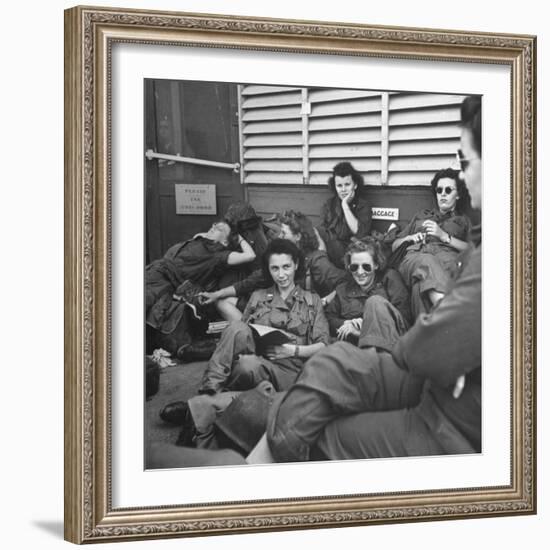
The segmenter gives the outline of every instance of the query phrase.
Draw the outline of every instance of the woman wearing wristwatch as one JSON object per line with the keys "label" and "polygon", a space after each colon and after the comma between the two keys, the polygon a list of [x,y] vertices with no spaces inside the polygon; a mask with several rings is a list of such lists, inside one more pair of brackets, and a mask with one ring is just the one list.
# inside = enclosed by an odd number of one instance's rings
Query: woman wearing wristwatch
{"label": "woman wearing wristwatch", "polygon": [[448,284],[457,274],[459,265],[458,256],[471,245],[468,241],[471,223],[465,212],[470,208],[470,196],[464,181],[460,179],[458,171],[449,168],[437,172],[431,182],[431,188],[438,208],[423,210],[417,213],[408,224],[398,235],[392,246],[393,251],[405,243],[410,243],[406,248],[406,253],[399,265],[399,270],[411,292],[411,307],[414,319],[421,313],[429,311],[446,293]]}

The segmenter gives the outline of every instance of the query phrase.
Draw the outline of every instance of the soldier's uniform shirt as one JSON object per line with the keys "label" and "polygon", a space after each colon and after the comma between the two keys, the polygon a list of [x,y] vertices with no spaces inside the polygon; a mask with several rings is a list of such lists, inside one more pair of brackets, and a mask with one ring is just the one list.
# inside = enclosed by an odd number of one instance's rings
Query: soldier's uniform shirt
{"label": "soldier's uniform shirt", "polygon": [[318,295],[304,290],[298,284],[287,298],[283,299],[276,288],[260,289],[253,293],[245,309],[242,319],[245,324],[249,322],[281,329],[296,336],[295,343],[299,345],[307,345],[321,342],[329,344],[328,325],[323,310],[321,301]]}
{"label": "soldier's uniform shirt", "polygon": [[246,390],[254,387],[262,380],[269,379],[277,391],[281,391],[289,387],[303,367],[304,361],[298,357],[291,357],[272,361],[256,355],[253,337],[248,322],[281,329],[293,335],[293,344],[300,345],[320,343],[329,344],[329,328],[319,296],[304,290],[297,285],[285,301],[275,287],[254,291],[244,311],[242,321],[233,322],[226,328],[214,353],[210,360],[199,389],[200,393],[214,393],[224,389]]}

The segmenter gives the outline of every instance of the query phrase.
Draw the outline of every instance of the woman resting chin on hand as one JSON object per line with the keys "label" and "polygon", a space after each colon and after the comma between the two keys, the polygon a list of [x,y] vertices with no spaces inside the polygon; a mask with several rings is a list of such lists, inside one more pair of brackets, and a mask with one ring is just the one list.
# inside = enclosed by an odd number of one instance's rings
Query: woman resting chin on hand
{"label": "woman resting chin on hand", "polygon": [[348,162],[340,162],[334,166],[332,174],[327,183],[332,192],[333,196],[324,203],[321,213],[322,222],[318,229],[320,235],[325,244],[329,258],[338,267],[343,268],[343,258],[352,237],[361,238],[365,237],[370,231],[372,216],[372,210],[362,193],[364,183],[363,176]]}

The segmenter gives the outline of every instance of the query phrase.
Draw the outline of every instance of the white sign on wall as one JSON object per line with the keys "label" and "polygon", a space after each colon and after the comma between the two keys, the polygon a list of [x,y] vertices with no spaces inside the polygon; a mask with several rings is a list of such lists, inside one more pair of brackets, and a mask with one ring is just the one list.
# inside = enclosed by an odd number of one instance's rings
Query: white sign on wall
{"label": "white sign on wall", "polygon": [[376,207],[372,207],[372,219],[379,220],[390,220],[397,221],[399,218],[399,208],[392,208]]}
{"label": "white sign on wall", "polygon": [[216,186],[212,184],[175,184],[176,214],[209,215],[217,215],[216,202]]}

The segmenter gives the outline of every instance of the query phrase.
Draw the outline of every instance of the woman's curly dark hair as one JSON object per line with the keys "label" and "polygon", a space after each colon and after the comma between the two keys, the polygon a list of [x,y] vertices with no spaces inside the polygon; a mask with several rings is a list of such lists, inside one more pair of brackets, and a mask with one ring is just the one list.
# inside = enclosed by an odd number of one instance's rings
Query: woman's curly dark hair
{"label": "woman's curly dark hair", "polygon": [[328,180],[328,185],[334,196],[338,195],[335,188],[335,177],[345,177],[351,174],[352,181],[356,184],[357,188],[355,192],[358,194],[360,193],[364,185],[364,179],[360,172],[357,171],[350,162],[344,161],[345,162],[340,162],[333,167],[332,174]]}
{"label": "woman's curly dark hair", "polygon": [[437,195],[436,190],[439,180],[446,178],[451,179],[455,182],[458,195],[458,197],[455,208],[455,211],[460,214],[464,214],[471,209],[471,198],[467,187],[464,181],[460,177],[460,172],[450,168],[440,170],[436,173],[431,181],[431,188],[434,199],[437,205]]}
{"label": "woman's curly dark hair", "polygon": [[382,271],[386,268],[386,258],[382,250],[381,245],[378,240],[370,236],[366,236],[365,238],[359,239],[352,237],[350,245],[348,247],[344,256],[344,264],[347,270],[349,270],[349,266],[351,262],[351,256],[355,253],[368,252],[372,257],[377,266],[377,270]]}
{"label": "woman's curly dark hair", "polygon": [[272,255],[277,254],[284,254],[289,255],[297,266],[297,269],[295,275],[295,282],[305,277],[305,264],[302,252],[299,249],[294,243],[288,240],[278,238],[271,241],[268,245],[262,257],[262,269],[265,280],[270,280],[274,284],[269,268],[269,261]]}
{"label": "woman's curly dark hair", "polygon": [[319,245],[318,239],[311,221],[305,214],[291,210],[285,210],[279,218],[280,223],[288,226],[294,235],[300,235],[298,246],[304,254],[311,252],[318,249]]}
{"label": "woman's curly dark hair", "polygon": [[258,258],[263,254],[267,245],[267,241],[261,225],[262,218],[257,215],[253,207],[248,203],[244,201],[237,201],[229,206],[222,220],[230,226],[231,232],[229,241],[231,249],[239,250],[238,237],[240,235],[247,240],[254,250]]}

